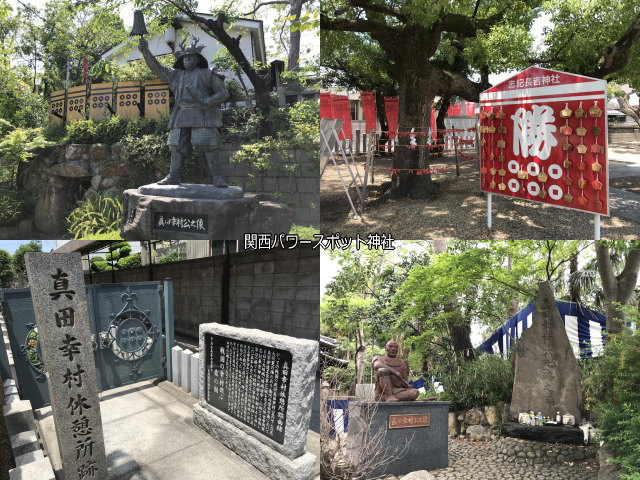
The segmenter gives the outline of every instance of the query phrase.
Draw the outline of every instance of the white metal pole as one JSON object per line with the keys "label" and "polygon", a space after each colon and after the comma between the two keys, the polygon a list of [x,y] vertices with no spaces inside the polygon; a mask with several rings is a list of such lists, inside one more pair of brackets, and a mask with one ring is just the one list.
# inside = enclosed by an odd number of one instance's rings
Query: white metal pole
{"label": "white metal pole", "polygon": [[488,229],[492,230],[492,193],[488,191],[487,198],[487,223]]}
{"label": "white metal pole", "polygon": [[600,215],[598,214],[594,214],[594,239],[596,240],[600,240]]}

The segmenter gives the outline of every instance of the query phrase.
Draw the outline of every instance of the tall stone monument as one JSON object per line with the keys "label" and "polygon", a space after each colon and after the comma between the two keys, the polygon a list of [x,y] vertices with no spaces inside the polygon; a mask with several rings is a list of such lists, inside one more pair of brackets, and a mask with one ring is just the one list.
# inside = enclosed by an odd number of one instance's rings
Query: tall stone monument
{"label": "tall stone monument", "polygon": [[25,254],[26,265],[47,379],[61,460],[66,480],[107,479],[107,463],[105,450],[87,302],[80,254],[31,253]]}
{"label": "tall stone monument", "polygon": [[532,326],[525,330],[516,345],[515,370],[514,383],[510,411],[511,417],[517,419],[519,413],[532,411],[553,418],[559,410],[561,414],[574,415],[577,425],[581,419],[582,398],[581,381],[581,373],[562,320],[556,306],[556,302],[549,282],[541,282],[535,302]]}
{"label": "tall stone monument", "polygon": [[274,480],[311,480],[316,456],[304,451],[311,416],[318,352],[318,342],[269,333],[262,331],[212,323],[200,325],[200,353],[199,404],[194,405],[194,423]]}

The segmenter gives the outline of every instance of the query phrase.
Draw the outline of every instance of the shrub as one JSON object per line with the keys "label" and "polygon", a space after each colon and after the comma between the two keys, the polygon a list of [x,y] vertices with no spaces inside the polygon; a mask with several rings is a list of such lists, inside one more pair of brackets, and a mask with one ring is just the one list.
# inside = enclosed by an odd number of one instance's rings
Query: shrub
{"label": "shrub", "polygon": [[6,226],[14,224],[22,217],[24,200],[21,195],[15,191],[7,189],[0,189],[0,226]]}
{"label": "shrub", "polygon": [[69,215],[66,220],[70,232],[74,237],[74,239],[81,239],[90,235],[103,234],[108,234],[112,233],[114,238],[119,237],[118,233],[121,219],[122,207],[119,195],[109,196],[91,195],[79,202],[77,207]]}
{"label": "shrub", "polygon": [[454,411],[488,405],[494,405],[501,400],[510,401],[513,384],[513,370],[510,360],[504,359],[497,355],[484,354],[472,361],[464,361],[451,369],[448,373],[443,376],[444,392],[442,399],[451,402],[449,410]]}
{"label": "shrub", "polygon": [[117,116],[111,116],[109,119],[96,123],[95,132],[95,143],[113,144],[119,142],[125,135],[127,128],[127,120]]}
{"label": "shrub", "polygon": [[62,143],[79,144],[88,144],[97,143],[97,123],[92,120],[80,120],[67,125],[67,134]]}
{"label": "shrub", "polygon": [[30,129],[20,128],[15,128],[9,132],[0,139],[0,168],[0,181],[14,184],[19,163],[26,161],[33,156],[33,150],[49,145],[43,135],[42,128],[34,128]]}
{"label": "shrub", "polygon": [[314,235],[320,235],[319,229],[314,227],[307,227],[296,225],[292,225],[289,233],[293,235],[298,235],[299,239],[312,240],[317,240],[320,238]]}
{"label": "shrub", "polygon": [[161,258],[157,259],[155,263],[160,264],[175,262],[182,260],[186,258],[184,254],[178,249],[172,249],[165,255]]}
{"label": "shrub", "polygon": [[327,382],[340,394],[347,395],[355,381],[356,372],[354,367],[350,364],[349,368],[334,367],[330,366],[323,369],[322,374],[322,379]]}
{"label": "shrub", "polygon": [[105,259],[107,262],[111,262],[112,261],[116,262],[119,260],[120,256],[120,255],[119,251],[110,251],[105,255]]}
{"label": "shrub", "polygon": [[625,331],[617,335],[610,335],[605,346],[604,354],[599,359],[584,382],[590,387],[594,409],[599,416],[599,425],[603,437],[614,456],[613,462],[621,466],[623,472],[619,478],[626,480],[640,480],[640,474],[640,405],[640,333],[636,331]]}
{"label": "shrub", "polygon": [[118,261],[117,265],[119,269],[133,268],[141,266],[141,257],[140,253],[136,253],[125,257],[121,257]]}

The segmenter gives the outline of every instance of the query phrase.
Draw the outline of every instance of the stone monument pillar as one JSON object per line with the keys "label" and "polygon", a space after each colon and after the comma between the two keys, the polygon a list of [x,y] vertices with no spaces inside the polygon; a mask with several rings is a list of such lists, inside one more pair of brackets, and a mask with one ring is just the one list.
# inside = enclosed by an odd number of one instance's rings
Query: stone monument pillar
{"label": "stone monument pillar", "polygon": [[575,417],[576,424],[580,424],[582,404],[581,375],[580,369],[567,335],[564,325],[556,306],[556,301],[549,282],[541,282],[535,302],[532,326],[524,330],[516,345],[515,370],[514,382],[510,412],[511,417],[517,420],[519,412],[541,412],[543,416],[555,417],[557,410],[562,414],[569,413]]}
{"label": "stone monument pillar", "polygon": [[318,353],[318,342],[265,332],[260,330],[240,328],[211,323],[200,325],[200,353],[199,404],[194,405],[194,423],[274,480],[309,480],[313,478],[315,456],[305,451],[305,447],[312,409]]}
{"label": "stone monument pillar", "polygon": [[79,254],[30,253],[25,254],[26,265],[47,379],[56,433],[63,468],[66,480],[107,479],[107,463],[104,444],[95,366],[84,281]]}

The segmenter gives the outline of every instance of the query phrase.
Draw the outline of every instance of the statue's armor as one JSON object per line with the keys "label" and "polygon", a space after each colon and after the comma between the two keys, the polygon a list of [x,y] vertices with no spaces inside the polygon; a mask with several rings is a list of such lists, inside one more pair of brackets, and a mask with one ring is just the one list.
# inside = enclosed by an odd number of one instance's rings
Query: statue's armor
{"label": "statue's armor", "polygon": [[175,96],[174,108],[170,115],[168,125],[170,129],[189,127],[204,128],[222,128],[222,116],[218,105],[200,106],[183,106],[184,102],[189,101],[189,93],[186,89],[187,85],[196,97],[210,99],[225,98],[229,95],[222,81],[215,72],[207,68],[197,68],[190,72],[182,69],[167,69],[166,80]]}

